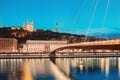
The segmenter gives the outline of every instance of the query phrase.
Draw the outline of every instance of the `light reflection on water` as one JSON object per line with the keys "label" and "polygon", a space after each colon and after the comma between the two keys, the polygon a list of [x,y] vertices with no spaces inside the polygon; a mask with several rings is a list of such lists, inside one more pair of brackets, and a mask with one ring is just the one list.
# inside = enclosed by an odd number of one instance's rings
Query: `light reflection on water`
{"label": "light reflection on water", "polygon": [[52,59],[46,58],[44,59],[0,59],[0,80],[120,80],[120,58],[60,58]]}

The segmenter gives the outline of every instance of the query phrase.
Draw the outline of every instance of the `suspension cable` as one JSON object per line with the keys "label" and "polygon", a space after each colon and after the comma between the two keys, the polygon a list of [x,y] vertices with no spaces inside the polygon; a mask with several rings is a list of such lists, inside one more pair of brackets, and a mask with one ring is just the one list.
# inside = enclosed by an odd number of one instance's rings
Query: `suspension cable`
{"label": "suspension cable", "polygon": [[99,0],[96,0],[96,3],[94,8],[93,11],[90,22],[88,26],[88,31],[87,29],[86,35],[84,41],[85,43],[87,41],[87,37],[89,33],[91,27],[94,17],[98,4]]}
{"label": "suspension cable", "polygon": [[85,0],[85,1],[82,7],[80,15],[78,17],[76,22],[72,31],[72,34],[75,30],[77,25],[78,25],[80,18],[82,15],[82,14],[87,2],[87,0]]}
{"label": "suspension cable", "polygon": [[110,3],[110,0],[107,0],[107,5],[105,11],[105,13],[102,25],[102,30],[100,36],[101,39],[102,37],[102,32],[104,32],[104,27],[106,20],[107,16]]}
{"label": "suspension cable", "polygon": [[[73,20],[75,17],[78,7],[78,6],[74,9],[74,13],[73,11],[72,16],[69,22],[68,23],[68,27],[70,27],[73,21]],[[66,29],[65,32],[67,31]],[[83,0],[79,0],[81,1]]]}

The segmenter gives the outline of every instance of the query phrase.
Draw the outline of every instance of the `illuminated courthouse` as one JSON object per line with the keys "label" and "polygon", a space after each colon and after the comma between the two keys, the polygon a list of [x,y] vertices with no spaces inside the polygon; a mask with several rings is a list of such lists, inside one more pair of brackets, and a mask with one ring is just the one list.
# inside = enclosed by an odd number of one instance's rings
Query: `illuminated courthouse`
{"label": "illuminated courthouse", "polygon": [[36,40],[27,40],[25,45],[24,43],[23,46],[23,51],[21,52],[48,52],[53,50],[59,47],[67,44],[67,41],[50,41]]}
{"label": "illuminated courthouse", "polygon": [[0,52],[17,52],[17,40],[13,38],[0,38]]}

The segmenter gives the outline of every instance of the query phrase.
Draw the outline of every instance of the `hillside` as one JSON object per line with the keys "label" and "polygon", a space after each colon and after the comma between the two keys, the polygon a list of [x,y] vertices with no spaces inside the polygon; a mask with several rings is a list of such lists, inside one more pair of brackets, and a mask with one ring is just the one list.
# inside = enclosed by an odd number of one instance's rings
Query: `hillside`
{"label": "hillside", "polygon": [[[2,27],[4,28],[0,28],[0,38],[16,38],[18,41],[18,43],[25,43],[27,39],[28,40],[66,40],[70,42],[68,43],[72,43],[83,42],[84,41],[85,35],[81,35],[66,33],[62,33],[54,32],[50,30],[47,30],[45,31],[41,29],[39,29],[33,32],[29,32],[23,29],[22,28],[18,29],[17,28],[13,29],[10,27]],[[99,40],[101,39],[92,36],[88,36],[87,39],[87,41],[94,41]]]}

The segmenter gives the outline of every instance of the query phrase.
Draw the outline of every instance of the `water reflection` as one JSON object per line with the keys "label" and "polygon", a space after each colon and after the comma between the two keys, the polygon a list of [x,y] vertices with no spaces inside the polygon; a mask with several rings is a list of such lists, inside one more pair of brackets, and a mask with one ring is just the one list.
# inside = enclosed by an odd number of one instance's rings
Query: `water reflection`
{"label": "water reflection", "polygon": [[105,59],[103,58],[100,59],[101,65],[101,71],[104,72],[105,64]]}
{"label": "water reflection", "polygon": [[22,76],[22,80],[33,80],[32,71],[31,72],[32,68],[31,66],[32,66],[30,62],[28,61],[24,61],[22,65],[22,70],[23,72],[21,78]]}
{"label": "water reflection", "polygon": [[105,64],[106,62],[105,69],[106,76],[108,76],[109,70],[109,64],[110,66],[109,61],[110,61],[108,57],[107,59],[106,57]]}
{"label": "water reflection", "polygon": [[115,80],[120,80],[120,58],[60,58],[52,59],[45,58],[47,59],[0,59],[0,80]]}
{"label": "water reflection", "polygon": [[119,74],[118,74],[120,78],[120,58],[118,58],[118,70]]}

